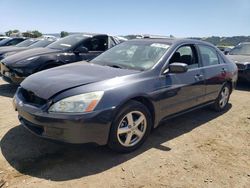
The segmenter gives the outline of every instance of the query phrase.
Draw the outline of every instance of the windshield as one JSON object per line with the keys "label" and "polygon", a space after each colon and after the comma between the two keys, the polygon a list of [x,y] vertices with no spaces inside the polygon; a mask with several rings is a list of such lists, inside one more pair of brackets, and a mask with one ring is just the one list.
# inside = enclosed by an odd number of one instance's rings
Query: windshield
{"label": "windshield", "polygon": [[5,44],[9,41],[13,39],[11,38],[6,38],[8,39],[4,39],[0,41],[0,45]]}
{"label": "windshield", "polygon": [[29,48],[32,48],[45,47],[54,42],[56,41],[52,39],[43,39],[45,40],[41,40],[29,46]]}
{"label": "windshield", "polygon": [[38,41],[35,39],[26,39],[28,40],[24,40],[24,41],[19,43],[19,44],[16,45],[16,47],[27,47],[36,42]]}
{"label": "windshield", "polygon": [[103,53],[99,56],[92,60],[91,62],[96,64],[118,68],[132,69],[139,70],[146,70],[152,68],[160,59],[165,53],[168,49],[170,45],[169,44],[157,43],[141,41],[132,41],[128,42],[125,42],[118,45]]}
{"label": "windshield", "polygon": [[55,42],[47,46],[49,48],[62,50],[66,50],[72,48],[70,47],[74,46],[80,42],[87,38],[90,38],[88,37],[87,37],[81,34],[82,35],[78,34],[80,35],[70,35]]}
{"label": "windshield", "polygon": [[250,43],[242,43],[236,46],[236,47],[231,50],[229,54],[232,55],[250,55]]}

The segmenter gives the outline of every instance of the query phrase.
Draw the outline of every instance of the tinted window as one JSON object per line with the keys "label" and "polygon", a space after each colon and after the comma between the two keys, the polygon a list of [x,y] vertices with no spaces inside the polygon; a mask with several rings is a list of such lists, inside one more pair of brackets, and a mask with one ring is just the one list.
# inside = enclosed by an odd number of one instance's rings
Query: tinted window
{"label": "tinted window", "polygon": [[53,42],[55,42],[55,40],[49,39],[43,39],[45,40],[41,40],[29,46],[29,48],[30,48],[45,47],[52,43]]}
{"label": "tinted window", "polygon": [[199,65],[196,51],[194,47],[195,46],[190,45],[186,45],[181,47],[174,53],[169,62],[170,64],[175,62],[179,62],[187,64],[189,68],[195,68],[199,67]]}
{"label": "tinted window", "polygon": [[21,42],[22,41],[24,40],[22,39],[14,39],[10,41],[10,43],[9,41],[7,45],[15,45]]}
{"label": "tinted window", "polygon": [[26,40],[25,40],[21,42],[16,45],[18,47],[27,47],[36,42],[38,41],[35,39],[28,39]]}
{"label": "tinted window", "polygon": [[8,39],[4,39],[0,41],[0,45],[3,45],[12,40],[12,38],[6,38]]}
{"label": "tinted window", "polygon": [[105,37],[92,37],[94,38],[90,38],[84,41],[81,45],[85,47],[90,51],[103,51],[107,50],[108,46],[108,42],[107,39],[109,38]]}
{"label": "tinted window", "polygon": [[72,47],[76,45],[82,41],[87,38],[89,38],[89,36],[86,36],[82,34],[78,34],[80,35],[70,35],[59,40],[47,46],[49,48],[62,50],[66,50],[71,48]]}
{"label": "tinted window", "polygon": [[216,50],[208,46],[206,46],[200,45],[199,47],[201,54],[202,61],[205,66],[214,65],[220,64],[219,63],[219,61]]}

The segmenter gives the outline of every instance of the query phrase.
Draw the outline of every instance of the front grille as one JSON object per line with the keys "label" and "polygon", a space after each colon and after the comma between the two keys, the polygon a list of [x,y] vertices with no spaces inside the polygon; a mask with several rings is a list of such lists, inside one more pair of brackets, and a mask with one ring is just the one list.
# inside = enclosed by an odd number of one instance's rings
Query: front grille
{"label": "front grille", "polygon": [[30,91],[25,90],[27,89],[21,88],[20,87],[20,92],[25,101],[26,102],[34,105],[41,106],[45,104],[46,104],[47,101],[46,100],[41,98],[37,96],[32,92]]}
{"label": "front grille", "polygon": [[246,69],[246,65],[242,64],[236,64],[239,70],[245,70]]}

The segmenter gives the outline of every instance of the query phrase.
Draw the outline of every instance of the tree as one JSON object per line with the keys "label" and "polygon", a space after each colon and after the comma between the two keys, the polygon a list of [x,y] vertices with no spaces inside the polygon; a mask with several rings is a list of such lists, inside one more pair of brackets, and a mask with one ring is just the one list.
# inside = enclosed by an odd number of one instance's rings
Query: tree
{"label": "tree", "polygon": [[6,36],[9,36],[13,33],[19,33],[19,30],[15,29],[14,30],[10,30],[6,32],[5,33]]}
{"label": "tree", "polygon": [[31,32],[34,36],[34,38],[37,38],[42,36],[42,33],[36,30],[35,30]]}
{"label": "tree", "polygon": [[60,35],[62,39],[64,37],[65,37],[69,35],[69,33],[65,31],[61,31]]}
{"label": "tree", "polygon": [[22,33],[23,36],[26,37],[33,38],[37,38],[42,36],[42,33],[36,30],[32,30],[34,31],[27,31]]}

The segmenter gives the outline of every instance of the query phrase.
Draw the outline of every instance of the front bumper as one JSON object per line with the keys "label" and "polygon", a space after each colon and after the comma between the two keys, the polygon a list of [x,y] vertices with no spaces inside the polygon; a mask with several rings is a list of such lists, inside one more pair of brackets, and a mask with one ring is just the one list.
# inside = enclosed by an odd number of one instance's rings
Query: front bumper
{"label": "front bumper", "polygon": [[21,124],[31,132],[37,136],[58,141],[77,144],[82,143],[95,143],[99,145],[103,145],[107,144],[108,140],[111,123],[114,113],[114,109],[108,109],[101,111],[97,111],[89,113],[72,115],[66,114],[52,114],[44,111],[43,107],[37,107],[31,104],[27,104],[20,99],[17,92],[13,100],[14,107],[18,112],[18,116]]}
{"label": "front bumper", "polygon": [[238,76],[239,80],[244,80],[250,82],[250,69],[245,69],[247,70],[239,70],[238,72]]}
{"label": "front bumper", "polygon": [[250,64],[245,64],[247,65],[241,64],[236,64],[238,68],[238,76],[239,80],[242,80],[250,82]]}
{"label": "front bumper", "polygon": [[0,69],[1,75],[3,79],[4,80],[9,83],[19,84],[26,78],[24,77],[18,76],[15,72],[10,69],[5,65],[2,63],[0,63]]}

